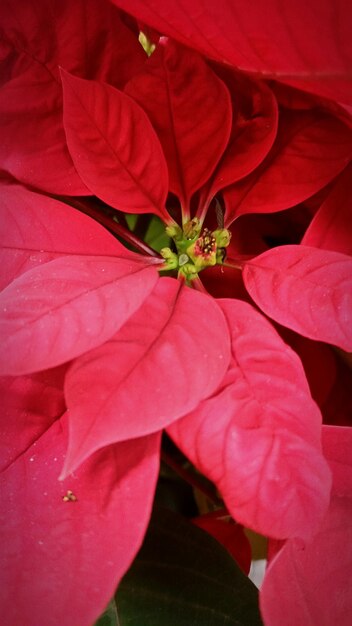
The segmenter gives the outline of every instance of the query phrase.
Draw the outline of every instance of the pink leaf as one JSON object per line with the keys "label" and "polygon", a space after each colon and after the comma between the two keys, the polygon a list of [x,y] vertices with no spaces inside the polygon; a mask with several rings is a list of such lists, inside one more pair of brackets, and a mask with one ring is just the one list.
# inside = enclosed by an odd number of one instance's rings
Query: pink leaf
{"label": "pink leaf", "polygon": [[[297,356],[280,338],[270,324],[247,303],[233,300],[219,300],[232,333],[232,360],[227,374],[218,392],[200,404],[197,409],[168,428],[169,434],[201,471],[217,484],[234,519],[263,534],[280,538],[291,536],[309,536],[325,512],[328,505],[330,478],[328,469],[320,451],[321,416],[317,407],[311,398],[303,369]],[[280,502],[280,514],[276,506]]]}
{"label": "pink leaf", "polygon": [[336,181],[329,194],[314,217],[302,240],[302,244],[309,246],[316,247],[343,253],[352,256],[352,165],[349,165]]}
{"label": "pink leaf", "polygon": [[[22,394],[17,403],[11,401],[8,412],[1,415],[1,432],[14,432],[17,423],[22,449],[14,442],[18,449],[16,457],[0,475],[3,502],[1,508],[1,560],[2,582],[0,593],[1,615],[5,624],[15,624],[61,626],[91,626],[104,609],[139,548],[148,522],[158,470],[159,434],[112,446],[94,456],[66,481],[58,482],[58,475],[65,457],[66,444],[66,418],[58,419],[52,423],[53,414],[45,415],[46,409],[57,404],[58,390],[38,386],[36,379],[31,389],[29,378],[22,384],[20,378],[11,388],[11,392]],[[28,400],[31,416],[26,420],[24,409]],[[63,501],[70,490],[76,500]],[[36,420],[36,439],[32,439],[32,426]],[[17,414],[16,405],[23,406],[22,412]],[[26,446],[25,433],[29,436]]]}
{"label": "pink leaf", "polygon": [[144,56],[137,39],[122,22],[115,7],[105,0],[45,0],[16,0],[16,8],[10,0],[2,0],[0,11],[0,18],[4,35],[2,42],[3,57],[2,92],[0,108],[1,148],[0,160],[2,168],[9,172],[19,180],[53,193],[76,195],[89,194],[88,190],[78,175],[68,151],[62,121],[62,92],[58,65],[85,77],[110,81],[120,86],[143,65]]}
{"label": "pink leaf", "polygon": [[224,84],[207,65],[199,55],[167,39],[162,39],[156,50],[144,66],[144,70],[131,80],[126,87],[126,92],[140,104],[148,115],[162,144],[169,168],[170,182],[170,190],[180,197],[182,206],[188,208],[191,195],[204,184],[213,171],[228,142],[231,128],[231,104],[228,92]]}
{"label": "pink leaf", "polygon": [[261,609],[265,623],[269,626],[296,626],[300,624],[307,626],[330,626],[335,623],[341,626],[349,626],[351,621],[352,601],[350,578],[352,563],[352,527],[350,523],[352,512],[352,471],[351,458],[352,428],[329,427],[324,429],[324,449],[333,472],[334,486],[330,507],[317,533],[311,541],[305,544],[296,540],[289,540],[271,562],[267,571],[261,591]]}
{"label": "pink leaf", "polygon": [[233,65],[242,70],[262,73],[265,78],[274,78],[342,102],[352,103],[350,72],[352,61],[350,29],[352,14],[351,4],[342,0],[312,0],[308,3],[303,0],[292,2],[288,0],[249,3],[245,0],[196,0],[179,0],[171,5],[160,0],[147,3],[143,0],[112,0],[115,4],[162,33],[172,37],[216,60]]}
{"label": "pink leaf", "polygon": [[58,257],[70,254],[103,256],[110,255],[117,255],[134,258],[138,258],[128,251],[105,229],[92,219],[69,206],[51,198],[35,193],[17,185],[6,185],[1,185],[0,206],[1,217],[0,224],[0,288],[4,288],[8,284],[18,275],[36,266]]}
{"label": "pink leaf", "polygon": [[347,351],[352,350],[352,257],[338,253],[302,246],[292,246],[274,248],[247,262],[244,267],[243,276],[246,287],[256,304],[269,316],[281,324],[307,337],[336,345]]}
{"label": "pink leaf", "polygon": [[1,359],[0,370],[3,375],[13,375],[29,373],[61,364],[99,345],[111,337],[124,322],[137,310],[159,279],[155,268],[131,260],[115,257],[78,256],[62,257],[36,267],[17,278],[0,294],[1,317],[0,322]]}
{"label": "pink leaf", "polygon": [[84,80],[62,71],[62,77],[64,92],[64,123],[68,146],[76,167],[81,177],[93,193],[112,206],[122,211],[136,213],[154,213],[165,219],[171,221],[164,206],[168,189],[168,177],[166,164],[159,141],[146,114],[131,98],[107,84]]}
{"label": "pink leaf", "polygon": [[67,365],[28,376],[14,377],[0,377],[0,390],[2,401],[1,419],[2,423],[2,434],[0,442],[0,471],[2,471],[17,460],[25,451],[37,441],[46,429],[50,428],[54,421],[60,418],[66,409],[63,390],[64,377],[67,369]]}
{"label": "pink leaf", "polygon": [[226,189],[224,195],[226,206],[226,223],[230,224],[239,215],[249,213],[270,213],[289,208],[305,200],[327,184],[347,165],[352,155],[352,132],[343,123],[329,115],[315,110],[311,111],[281,113],[278,133],[273,146],[266,158],[256,170],[246,178]]}
{"label": "pink leaf", "polygon": [[140,309],[109,342],[76,361],[69,370],[66,380],[65,392],[70,418],[70,443],[64,473],[68,474],[93,452],[107,444],[155,432],[196,407],[200,400],[214,392],[226,371],[230,355],[227,327],[222,313],[218,306],[210,297],[181,285],[177,280],[163,277]]}

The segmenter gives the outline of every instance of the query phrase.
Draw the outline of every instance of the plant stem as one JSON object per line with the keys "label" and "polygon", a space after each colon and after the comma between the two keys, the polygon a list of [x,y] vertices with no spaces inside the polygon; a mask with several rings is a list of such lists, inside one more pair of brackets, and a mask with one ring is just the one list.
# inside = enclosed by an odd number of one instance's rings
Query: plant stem
{"label": "plant stem", "polygon": [[72,206],[91,217],[107,228],[112,232],[141,252],[159,259],[160,255],[139,238],[127,228],[113,219],[116,213],[104,208],[100,210],[89,204],[74,198],[74,202],[70,202]]}

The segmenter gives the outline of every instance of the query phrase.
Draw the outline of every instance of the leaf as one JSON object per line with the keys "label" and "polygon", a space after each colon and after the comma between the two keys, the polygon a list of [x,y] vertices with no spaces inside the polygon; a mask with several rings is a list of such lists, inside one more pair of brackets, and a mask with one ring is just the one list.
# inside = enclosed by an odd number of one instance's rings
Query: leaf
{"label": "leaf", "polygon": [[352,155],[352,132],[340,121],[325,113],[315,111],[291,111],[281,112],[277,137],[271,150],[266,158],[252,174],[231,186],[224,191],[226,210],[225,220],[228,225],[240,215],[248,213],[271,213],[292,207],[313,195],[331,181],[348,163]]}
{"label": "leaf", "polygon": [[312,0],[308,3],[303,0],[298,0],[293,3],[288,0],[269,0],[264,3],[249,3],[244,0],[219,0],[216,4],[211,0],[194,0],[190,3],[182,0],[170,6],[161,0],[154,0],[152,5],[141,0],[112,0],[115,4],[158,31],[194,48],[211,58],[260,75],[266,78],[274,78],[308,91],[346,103],[352,103],[352,92],[350,80],[350,70],[352,61],[350,30],[352,11],[350,3],[338,0],[332,4],[330,0]]}
{"label": "leaf", "polygon": [[242,526],[230,520],[219,519],[205,515],[192,519],[192,523],[204,530],[216,539],[228,552],[234,559],[243,572],[248,575],[250,571],[252,556],[251,546]]}
{"label": "leaf", "polygon": [[114,599],[109,603],[107,608],[102,615],[95,624],[95,626],[119,626],[116,603]]}
{"label": "leaf", "polygon": [[280,328],[280,333],[284,340],[295,350],[302,362],[312,396],[320,408],[324,407],[324,404],[332,391],[338,375],[337,370],[337,360],[334,352],[332,348],[326,344],[308,339],[299,334],[292,332],[287,329]]}
{"label": "leaf", "polygon": [[89,191],[76,171],[68,151],[62,121],[62,92],[58,66],[62,66],[84,77],[107,81],[121,86],[142,66],[145,56],[137,39],[122,22],[115,7],[105,0],[45,0],[16,0],[16,8],[10,0],[5,0],[1,3],[0,16],[4,36],[2,40],[3,51],[2,92],[0,108],[1,147],[0,154],[1,167],[23,182],[55,194],[88,195]]}
{"label": "leaf", "polygon": [[232,129],[229,142],[209,184],[208,196],[209,200],[220,190],[243,178],[252,172],[263,160],[271,148],[277,132],[278,118],[278,109],[275,97],[272,92],[264,82],[256,81],[243,74],[220,67],[216,70],[229,89],[232,101],[233,117]]}
{"label": "leaf", "polygon": [[110,443],[144,435],[161,429],[197,406],[200,400],[210,395],[220,383],[228,366],[230,351],[227,327],[222,313],[217,304],[209,297],[182,285],[178,280],[162,277],[145,303],[116,335],[99,348],[76,360],[68,372],[65,387],[65,395],[70,416],[70,443],[64,471],[65,476],[69,473],[94,451]]}
{"label": "leaf", "polygon": [[128,251],[105,229],[92,219],[71,207],[52,198],[38,194],[18,185],[11,185],[1,184],[0,211],[1,215],[0,226],[0,288],[4,288],[8,284],[17,276],[34,267],[59,257],[70,254],[103,256],[110,255],[117,255],[134,258],[139,257]]}
{"label": "leaf", "polygon": [[158,279],[158,274],[154,268],[143,263],[116,257],[77,256],[58,258],[30,270],[13,281],[0,295],[0,338],[2,346],[0,368],[2,375],[20,375],[59,365],[101,344],[113,335],[117,330],[138,308],[150,292]]}
{"label": "leaf", "polygon": [[[18,427],[18,434],[22,439],[22,448],[0,477],[3,502],[0,514],[2,583],[0,591],[1,616],[5,623],[32,626],[47,624],[51,626],[90,626],[104,609],[114,592],[119,581],[130,565],[141,543],[149,518],[158,468],[159,434],[110,447],[92,458],[66,482],[57,481],[66,450],[66,418],[57,419],[52,423],[44,417],[51,391],[47,388],[43,398],[36,383],[32,390],[28,385],[24,397],[18,401],[24,405],[27,397],[32,405],[35,398],[38,406],[36,440],[28,439],[27,445],[21,427],[27,424],[23,413]],[[1,414],[1,431],[6,433],[17,421],[17,413],[14,409],[12,413]],[[68,491],[72,491],[75,501],[63,501]]]}
{"label": "leaf", "polygon": [[168,190],[168,177],[166,164],[159,141],[146,114],[131,98],[107,84],[81,79],[61,70],[64,93],[64,124],[68,146],[78,172],[91,191],[105,202],[122,211],[133,213],[155,213],[167,221],[171,220],[164,206]]}
{"label": "leaf", "polygon": [[45,430],[50,428],[52,424],[62,416],[66,409],[63,391],[64,377],[67,369],[67,365],[28,376],[14,377],[0,377],[0,389],[2,401],[2,420],[5,425],[0,442],[0,472],[4,470],[19,458],[26,449],[33,445],[36,446],[36,442],[41,436]]}
{"label": "leaf", "polygon": [[[203,473],[217,485],[233,518],[240,523],[262,534],[278,538],[293,536],[309,536],[320,521],[328,506],[330,478],[328,469],[320,450],[321,415],[311,397],[302,366],[297,356],[281,339],[267,320],[246,303],[237,300],[219,300],[230,329],[232,344],[232,358],[228,372],[217,392],[203,402],[190,414],[168,427],[168,432],[175,442],[197,467]],[[280,502],[280,515],[276,512]]]}
{"label": "leaf", "polygon": [[141,105],[148,115],[157,133],[163,148],[169,168],[170,190],[178,196],[183,207],[189,207],[191,195],[204,184],[213,171],[227,144],[231,128],[231,103],[228,92],[224,84],[206,64],[199,55],[179,45],[171,40],[161,39],[157,48],[144,66],[144,70],[133,78],[126,86],[125,91]]}
{"label": "leaf", "polygon": [[132,567],[122,581],[117,592],[116,599],[121,626],[131,626],[138,623],[147,626],[218,626],[234,624],[241,626],[260,626],[261,622],[257,606],[257,592],[253,585],[241,571],[223,548],[213,539],[180,516],[165,509],[159,508],[154,511],[145,541]]}
{"label": "leaf", "polygon": [[274,248],[247,262],[244,267],[243,278],[248,292],[259,307],[270,317],[281,324],[307,337],[336,345],[347,351],[352,350],[352,257],[335,252],[321,250],[305,246],[296,246],[292,245]]}
{"label": "leaf", "polygon": [[304,245],[331,250],[352,256],[352,167],[350,164],[343,172],[334,184],[329,194],[315,215],[302,240],[302,244]]}
{"label": "leaf", "polygon": [[324,427],[324,450],[333,473],[334,485],[330,508],[317,533],[310,542],[305,544],[296,540],[289,540],[271,562],[267,571],[261,591],[260,598],[261,609],[265,622],[271,626],[295,626],[300,623],[309,626],[338,624],[342,626],[349,626],[352,607],[352,597],[350,581],[350,575],[352,564],[352,528],[350,522],[352,511],[352,473],[351,458],[352,432],[351,428],[331,427]]}

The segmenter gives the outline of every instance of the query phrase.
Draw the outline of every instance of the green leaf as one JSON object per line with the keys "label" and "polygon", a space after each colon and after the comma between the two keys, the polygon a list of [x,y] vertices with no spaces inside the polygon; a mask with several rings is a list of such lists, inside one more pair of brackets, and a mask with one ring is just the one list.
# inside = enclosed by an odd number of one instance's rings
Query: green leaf
{"label": "green leaf", "polygon": [[148,229],[145,236],[145,242],[156,251],[160,251],[161,249],[170,245],[170,239],[165,231],[165,223],[156,216],[152,216]]}
{"label": "green leaf", "polygon": [[118,620],[116,604],[114,598],[109,604],[105,611],[98,620],[95,624],[95,626],[120,626]]}
{"label": "green leaf", "polygon": [[212,537],[177,514],[159,507],[154,512],[145,541],[133,565],[120,584],[116,597],[120,626],[249,626],[258,626],[262,624],[259,614],[257,590],[248,578],[244,575],[230,556]]}

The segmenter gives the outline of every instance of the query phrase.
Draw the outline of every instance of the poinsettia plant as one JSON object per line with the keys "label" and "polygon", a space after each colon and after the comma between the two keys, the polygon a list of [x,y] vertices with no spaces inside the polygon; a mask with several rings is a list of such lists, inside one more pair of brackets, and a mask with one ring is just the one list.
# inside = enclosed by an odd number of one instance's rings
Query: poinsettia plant
{"label": "poinsettia plant", "polygon": [[[79,0],[4,0],[1,6],[3,75],[1,87],[1,265],[0,324],[1,350],[2,614],[7,625],[92,626],[118,591],[101,623],[159,625],[252,624],[317,626],[348,625],[352,607],[349,577],[352,562],[351,511],[352,502],[350,364],[352,345],[352,157],[350,7],[342,2],[281,2],[203,1]],[[191,486],[193,527],[169,513],[155,512],[167,466]],[[247,576],[252,553],[244,529],[268,538],[268,565],[258,601]],[[199,505],[199,492],[207,494],[206,507]],[[174,498],[170,481],[166,486],[169,500]],[[149,526],[146,542],[135,560]],[[228,550],[204,535],[204,530]]]}

